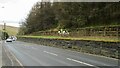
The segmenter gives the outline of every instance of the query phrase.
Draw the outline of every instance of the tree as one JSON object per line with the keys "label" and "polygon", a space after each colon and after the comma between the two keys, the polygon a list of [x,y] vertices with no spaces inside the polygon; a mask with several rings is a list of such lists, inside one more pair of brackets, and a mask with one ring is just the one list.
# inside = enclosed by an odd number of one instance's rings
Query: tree
{"label": "tree", "polygon": [[25,34],[30,34],[34,32],[43,31],[52,29],[57,28],[58,30],[61,29],[68,29],[77,28],[93,26],[107,25],[120,24],[119,22],[120,14],[120,3],[110,3],[106,2],[100,3],[92,2],[88,3],[90,2],[52,2],[54,3],[48,2],[37,2],[39,3],[35,3],[37,4],[33,6],[28,16],[25,21],[24,27],[22,27],[22,31],[23,30]]}
{"label": "tree", "polygon": [[2,40],[6,40],[9,36],[7,32],[2,32],[1,40],[2,38]]}
{"label": "tree", "polygon": [[26,20],[27,26],[26,24],[27,32],[28,34],[33,32],[42,31],[40,30],[45,30],[55,27],[56,23],[55,22],[55,16],[54,12],[52,8],[52,6],[50,2],[42,2],[44,3],[38,2],[32,9],[30,12],[30,13],[27,18]]}

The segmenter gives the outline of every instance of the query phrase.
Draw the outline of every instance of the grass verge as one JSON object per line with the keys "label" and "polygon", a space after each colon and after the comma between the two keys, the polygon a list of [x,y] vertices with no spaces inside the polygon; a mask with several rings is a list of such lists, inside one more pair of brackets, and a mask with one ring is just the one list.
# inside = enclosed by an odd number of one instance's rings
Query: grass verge
{"label": "grass verge", "polygon": [[91,36],[79,37],[80,38],[73,37],[69,37],[55,36],[17,36],[20,37],[33,38],[40,38],[51,39],[55,39],[68,40],[88,40],[97,41],[110,42],[120,42],[120,39],[115,37],[101,37],[93,36],[95,37]]}

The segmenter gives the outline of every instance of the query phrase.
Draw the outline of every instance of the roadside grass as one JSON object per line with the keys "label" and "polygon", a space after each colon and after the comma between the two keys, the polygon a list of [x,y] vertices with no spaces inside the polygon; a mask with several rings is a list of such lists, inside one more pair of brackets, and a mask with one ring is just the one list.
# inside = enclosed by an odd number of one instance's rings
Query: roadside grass
{"label": "roadside grass", "polygon": [[15,27],[8,26],[7,28],[6,26],[6,31],[7,31],[9,35],[17,35],[18,31],[18,29],[19,28]]}
{"label": "roadside grass", "polygon": [[[10,26],[6,26],[6,32],[10,35],[17,35],[19,28],[17,27]],[[0,31],[2,32],[3,31],[2,27],[3,29],[3,25],[0,25],[0,29],[1,27]]]}
{"label": "roadside grass", "polygon": [[55,39],[68,40],[86,40],[91,41],[89,40],[93,41],[97,41],[110,42],[120,42],[120,39],[119,39],[115,37],[103,37],[93,36],[95,37],[91,36],[85,36],[77,38],[75,37],[69,37],[55,36],[31,36],[27,35],[29,36],[17,36],[20,37],[33,38],[40,38],[51,39]]}

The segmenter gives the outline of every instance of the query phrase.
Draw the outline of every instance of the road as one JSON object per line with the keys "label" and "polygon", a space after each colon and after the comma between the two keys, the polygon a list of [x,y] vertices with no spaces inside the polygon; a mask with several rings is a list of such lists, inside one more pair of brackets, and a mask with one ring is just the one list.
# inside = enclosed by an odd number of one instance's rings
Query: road
{"label": "road", "polygon": [[[88,66],[88,68],[92,67],[93,68],[102,68],[104,66],[111,66],[108,68],[112,67],[110,68],[119,68],[115,66],[118,66],[118,60],[116,59],[110,58],[99,56],[98,56],[87,54],[82,53],[68,50],[52,47],[46,46],[30,43],[22,42],[18,41],[14,41],[12,42],[4,42],[2,43],[3,49],[3,54],[4,59],[2,60],[5,64],[2,66],[7,66],[7,63],[8,63],[9,66],[80,66],[82,68],[84,66]],[[9,63],[8,60],[4,57],[6,56],[8,56],[9,60]],[[9,57],[8,55],[4,55],[5,53],[9,53]],[[5,60],[6,60],[8,61],[6,63]],[[10,56],[11,54],[11,58]]]}
{"label": "road", "polygon": [[0,40],[0,67],[2,67],[2,44]]}

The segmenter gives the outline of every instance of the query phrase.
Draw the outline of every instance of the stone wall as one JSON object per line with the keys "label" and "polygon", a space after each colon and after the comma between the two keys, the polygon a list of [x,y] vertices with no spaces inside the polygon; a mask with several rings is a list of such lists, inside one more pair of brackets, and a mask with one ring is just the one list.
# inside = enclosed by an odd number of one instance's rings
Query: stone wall
{"label": "stone wall", "polygon": [[120,58],[120,51],[119,53],[120,47],[120,43],[114,42],[102,42],[98,41],[100,42],[96,41],[92,41],[80,40],[68,40],[54,39],[50,39],[36,38],[31,38],[19,37],[18,40],[26,42],[35,43],[43,45],[57,47],[67,49],[78,51],[80,52],[93,54],[100,55],[108,57],[117,58],[117,59]]}

